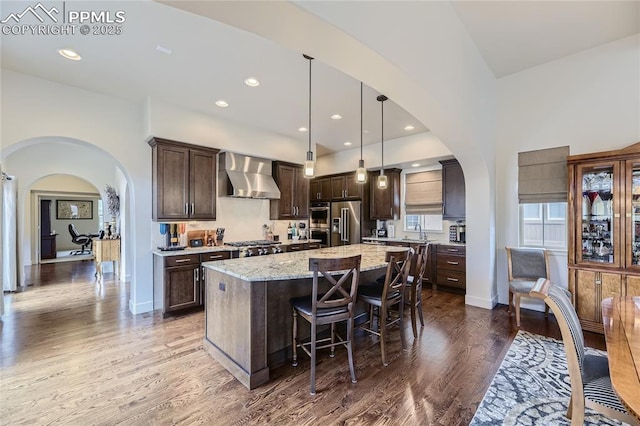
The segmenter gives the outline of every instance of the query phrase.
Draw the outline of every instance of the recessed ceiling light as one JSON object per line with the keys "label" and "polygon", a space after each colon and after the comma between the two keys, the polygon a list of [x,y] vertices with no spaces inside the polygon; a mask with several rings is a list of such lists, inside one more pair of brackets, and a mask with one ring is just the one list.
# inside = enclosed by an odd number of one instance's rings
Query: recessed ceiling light
{"label": "recessed ceiling light", "polygon": [[404,127],[404,130],[409,131],[414,129],[415,127],[412,125],[408,125]]}
{"label": "recessed ceiling light", "polygon": [[333,114],[331,117],[331,119],[335,120],[339,120],[342,119],[342,116],[338,114]]}
{"label": "recessed ceiling light", "polygon": [[421,165],[418,163],[414,163],[410,165],[413,167],[418,167]]}
{"label": "recessed ceiling light", "polygon": [[352,142],[348,141],[344,142],[344,145],[347,146],[351,146],[352,144]]}
{"label": "recessed ceiling light", "polygon": [[219,100],[214,103],[219,107],[224,108],[225,108],[229,106],[229,105],[226,101],[222,100]]}
{"label": "recessed ceiling light", "polygon": [[297,129],[299,130],[297,131],[302,132],[306,132],[309,130],[305,127],[301,127]]}
{"label": "recessed ceiling light", "polygon": [[255,87],[259,85],[260,83],[256,78],[250,77],[245,80],[245,84],[251,87]]}
{"label": "recessed ceiling light", "polygon": [[74,50],[65,48],[66,49],[58,49],[58,53],[62,56],[68,59],[73,60],[81,60],[81,56],[75,51]]}
{"label": "recessed ceiling light", "polygon": [[172,54],[172,50],[163,46],[159,45],[157,45],[156,50],[167,55],[171,55]]}

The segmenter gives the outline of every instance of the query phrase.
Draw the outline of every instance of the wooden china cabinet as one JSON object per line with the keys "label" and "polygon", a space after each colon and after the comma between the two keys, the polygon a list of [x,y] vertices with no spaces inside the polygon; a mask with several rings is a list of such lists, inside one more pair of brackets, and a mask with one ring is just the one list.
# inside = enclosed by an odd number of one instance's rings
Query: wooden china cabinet
{"label": "wooden china cabinet", "polygon": [[569,194],[568,213],[568,254],[569,288],[573,296],[573,302],[584,330],[603,333],[601,300],[614,296],[640,296],[640,142],[620,150],[578,155],[568,157]]}

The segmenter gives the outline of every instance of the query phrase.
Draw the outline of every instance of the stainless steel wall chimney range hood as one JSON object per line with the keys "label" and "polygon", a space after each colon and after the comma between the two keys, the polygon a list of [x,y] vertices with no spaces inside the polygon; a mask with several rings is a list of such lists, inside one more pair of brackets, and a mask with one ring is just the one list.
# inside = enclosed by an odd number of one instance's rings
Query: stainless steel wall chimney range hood
{"label": "stainless steel wall chimney range hood", "polygon": [[218,155],[219,161],[218,187],[220,196],[227,196],[243,198],[276,199],[280,199],[280,191],[275,182],[272,176],[272,161],[270,160],[243,155],[230,152],[223,152]]}

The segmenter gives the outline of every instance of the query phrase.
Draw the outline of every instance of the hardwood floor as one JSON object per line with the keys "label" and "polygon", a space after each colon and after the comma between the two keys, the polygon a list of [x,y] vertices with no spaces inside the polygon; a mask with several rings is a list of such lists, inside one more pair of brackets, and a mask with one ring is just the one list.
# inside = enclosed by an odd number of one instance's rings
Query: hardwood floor
{"label": "hardwood floor", "polygon": [[[309,359],[302,355],[299,367],[283,366],[272,371],[270,382],[253,391],[247,390],[203,350],[204,316],[203,312],[165,319],[157,313],[132,316],[128,311],[128,286],[106,275],[102,286],[95,283],[93,262],[74,262],[44,265],[28,270],[28,291],[5,295],[5,312],[0,323],[0,424],[71,424],[75,425],[208,424],[222,425],[263,424],[327,425],[346,424],[467,425],[516,333],[515,316],[509,317],[505,305],[490,311],[464,305],[464,296],[443,292],[424,291],[425,325],[417,340],[413,341],[409,317],[404,323],[409,349],[402,353],[398,332],[392,332],[388,347],[389,367],[382,367],[377,339],[360,332],[356,333],[355,350],[357,384],[351,384],[345,350],[337,350],[334,359],[320,351],[317,372],[318,395],[309,396]],[[558,338],[559,332],[554,318],[545,319],[542,313],[522,310],[522,329]],[[604,349],[603,336],[586,333],[587,345]]]}

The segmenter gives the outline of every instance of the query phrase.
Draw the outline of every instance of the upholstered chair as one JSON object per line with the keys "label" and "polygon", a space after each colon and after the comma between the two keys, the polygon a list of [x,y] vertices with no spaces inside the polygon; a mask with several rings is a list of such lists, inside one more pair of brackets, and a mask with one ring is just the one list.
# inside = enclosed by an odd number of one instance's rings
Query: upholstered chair
{"label": "upholstered chair", "polygon": [[[548,254],[547,250],[539,248],[518,248],[506,247],[508,272],[509,290],[509,304],[508,311],[510,312],[515,298],[516,326],[520,328],[520,304],[522,296],[528,296],[536,281],[540,278],[550,279],[550,274]],[[545,305],[545,317],[548,313],[548,307]]]}

